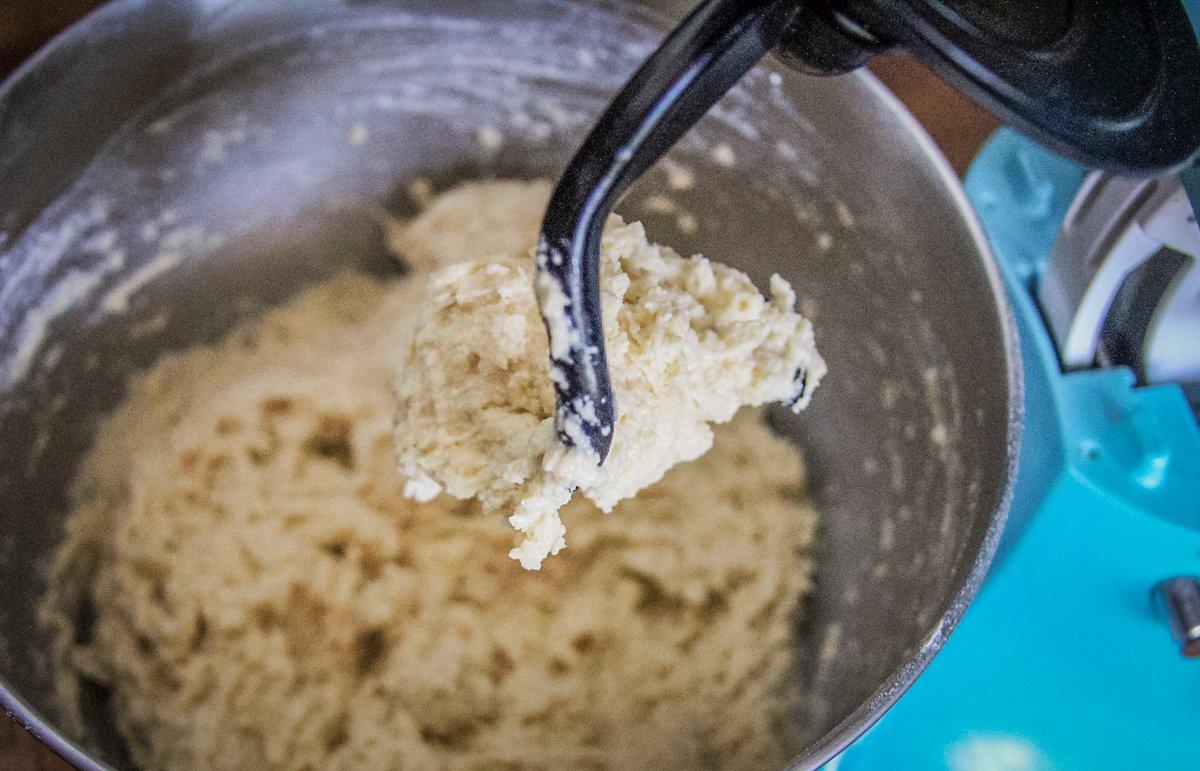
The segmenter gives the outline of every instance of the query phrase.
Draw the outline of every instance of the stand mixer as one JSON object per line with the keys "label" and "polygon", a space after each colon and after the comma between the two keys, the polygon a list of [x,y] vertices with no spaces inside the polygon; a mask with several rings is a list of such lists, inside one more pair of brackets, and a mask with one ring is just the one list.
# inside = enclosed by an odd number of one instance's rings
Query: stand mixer
{"label": "stand mixer", "polygon": [[[1161,341],[1193,335],[1161,318],[1186,318],[1186,288],[1197,272],[1167,274],[1172,263],[1150,258],[1152,237],[1180,250],[1175,183],[1150,190],[1099,177],[1087,183],[1086,201],[1131,201],[1125,218],[1080,204],[1058,249],[1054,237],[1085,177],[1082,170],[1005,131],[989,145],[968,175],[967,190],[998,259],[998,277],[978,226],[942,160],[894,101],[866,76],[803,81],[773,69],[760,72],[677,152],[713,186],[707,197],[650,178],[625,201],[636,215],[651,191],[666,190],[703,221],[720,221],[730,235],[678,240],[681,249],[740,259],[758,282],[775,270],[792,270],[839,357],[840,376],[801,422],[780,415],[776,426],[804,445],[825,523],[817,595],[802,634],[813,701],[799,715],[817,734],[798,764],[870,768],[1189,767],[1200,673],[1184,656],[1193,626],[1188,577],[1200,573],[1196,420],[1181,386],[1188,364],[1161,352]],[[253,287],[259,308],[336,269],[320,261],[335,252],[344,263],[386,272],[366,204],[406,211],[396,185],[420,175],[441,186],[477,174],[546,175],[561,169],[578,137],[664,30],[622,5],[547,2],[478,3],[162,2],[123,0],[60,40],[1,94],[0,126],[12,143],[0,150],[0,265],[7,293],[0,301],[0,347],[4,360],[0,579],[13,590],[0,607],[0,699],[23,723],[81,768],[122,761],[102,699],[89,701],[87,749],[57,715],[35,618],[41,572],[59,534],[66,476],[97,414],[116,401],[122,379],[163,352],[223,334]],[[163,206],[199,231],[176,245],[178,268],[145,279],[119,318],[94,312],[105,292],[157,256],[141,234]],[[963,409],[962,436],[950,435],[958,471],[928,461],[935,444],[922,439],[955,416],[951,407]],[[488,149],[474,139],[481,120],[510,134],[544,125],[548,140]],[[999,537],[1007,497],[1018,398],[1025,428],[1008,529]],[[1132,329],[1087,315],[1108,295],[1144,319]],[[1007,314],[1010,303],[1019,332],[1026,390],[1019,397]],[[930,384],[962,396],[940,416],[919,398]],[[718,146],[729,146],[754,175],[702,163]],[[1067,254],[1107,254],[1120,241],[1116,277]],[[952,638],[945,640],[979,586],[998,542],[996,565]],[[897,385],[900,402],[884,413],[876,386]],[[45,346],[25,345],[30,319],[44,326]],[[347,144],[346,129],[360,125],[378,142]],[[128,249],[126,267],[103,274],[113,249]],[[874,550],[883,527],[894,538],[886,561]],[[526,51],[511,70],[487,55]],[[89,207],[97,190],[109,198],[108,210]],[[1052,274],[1065,291],[1042,298]],[[1160,295],[1170,314],[1146,312]],[[914,483],[890,488],[887,475]],[[777,98],[794,87],[796,104]]]}

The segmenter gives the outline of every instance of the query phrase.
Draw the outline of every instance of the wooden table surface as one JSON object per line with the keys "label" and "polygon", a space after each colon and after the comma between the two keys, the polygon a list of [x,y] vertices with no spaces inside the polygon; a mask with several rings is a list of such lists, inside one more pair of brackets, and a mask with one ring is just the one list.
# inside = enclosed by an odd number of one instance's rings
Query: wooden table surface
{"label": "wooden table surface", "polygon": [[[870,67],[905,103],[923,124],[960,174],[997,124],[991,116],[935,78],[909,57],[901,55],[877,58]],[[60,30],[99,4],[99,0],[0,0],[0,77],[6,75]],[[69,767],[7,715],[0,714],[0,769],[61,770]]]}

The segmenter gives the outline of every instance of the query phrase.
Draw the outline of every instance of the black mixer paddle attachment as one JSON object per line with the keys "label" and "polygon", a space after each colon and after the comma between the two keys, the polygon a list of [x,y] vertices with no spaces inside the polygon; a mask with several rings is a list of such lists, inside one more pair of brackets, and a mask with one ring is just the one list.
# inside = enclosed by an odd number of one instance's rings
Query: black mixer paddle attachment
{"label": "black mixer paddle attachment", "polygon": [[1192,160],[1200,141],[1200,53],[1192,27],[1179,0],[1146,0],[1117,3],[1101,0],[831,0],[705,0],[681,23],[635,74],[602,115],[557,184],[544,219],[538,249],[537,297],[550,340],[551,370],[557,398],[556,425],[561,442],[605,460],[611,447],[617,411],[605,356],[599,281],[599,247],[604,222],[618,198],[735,84],[773,48],[792,67],[814,74],[840,74],[862,66],[873,53],[907,48],[935,72],[1004,119],[1055,150],[1083,164],[1127,174],[1148,175],[1166,171]]}

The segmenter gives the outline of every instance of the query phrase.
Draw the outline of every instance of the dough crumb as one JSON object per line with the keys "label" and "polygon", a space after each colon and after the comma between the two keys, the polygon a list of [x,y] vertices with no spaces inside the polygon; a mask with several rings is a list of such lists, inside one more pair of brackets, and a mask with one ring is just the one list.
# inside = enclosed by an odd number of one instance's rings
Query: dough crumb
{"label": "dough crumb", "polygon": [[689,191],[695,187],[695,176],[689,168],[669,157],[660,160],[661,167],[667,176],[669,189],[676,191]]}
{"label": "dough crumb", "polygon": [[718,144],[712,150],[712,159],[716,165],[726,168],[731,168],[735,166],[737,161],[736,155],[730,146],[726,144]]}
{"label": "dough crumb", "polygon": [[[423,498],[442,490],[459,499],[479,498],[484,512],[506,516],[520,538],[510,555],[531,571],[564,547],[566,529],[558,513],[577,489],[605,512],[661,478],[672,465],[700,457],[712,444],[711,423],[726,423],[741,406],[783,401],[804,407],[826,370],[815,346],[811,324],[794,311],[795,294],[779,276],[772,278],[769,298],[764,298],[745,274],[699,256],[684,258],[668,248],[648,242],[640,223],[627,223],[613,216],[602,238],[601,265],[606,347],[618,413],[611,452],[602,467],[588,454],[568,449],[559,442],[553,422],[555,399],[549,367],[548,343],[533,290],[535,267],[528,249],[446,266],[433,274],[413,338],[405,344],[396,384],[399,401],[396,434],[398,464],[414,497]],[[437,222],[420,219],[412,226],[431,241],[474,230],[478,211],[519,210],[517,200],[497,198],[490,208],[456,194],[455,200],[436,201]],[[497,196],[520,193],[492,188]]]}
{"label": "dough crumb", "polygon": [[475,134],[477,141],[483,149],[489,152],[493,152],[499,149],[503,145],[504,139],[503,134],[496,128],[492,126],[485,126],[478,128]]}

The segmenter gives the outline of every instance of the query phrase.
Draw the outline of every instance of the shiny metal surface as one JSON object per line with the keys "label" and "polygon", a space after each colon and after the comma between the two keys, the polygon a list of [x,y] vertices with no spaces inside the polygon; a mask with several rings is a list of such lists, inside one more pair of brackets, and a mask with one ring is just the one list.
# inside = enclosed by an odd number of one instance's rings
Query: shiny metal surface
{"label": "shiny metal surface", "polygon": [[[334,2],[286,0],[122,0],[99,11],[32,61],[0,93],[0,551],[0,668],[6,705],[76,763],[123,760],[101,692],[89,694],[84,754],[59,737],[48,640],[35,621],[46,568],[62,533],[66,486],[100,416],[119,400],[125,378],[166,351],[217,337],[239,319],[348,263],[389,272],[378,212],[415,212],[408,185],[420,176],[439,188],[465,176],[556,176],[594,116],[667,26],[656,16],[609,3]],[[1017,436],[1019,378],[1008,309],[981,234],[947,165],[905,111],[868,75],[814,81],[768,67],[754,71],[672,154],[675,166],[651,172],[618,209],[645,221],[652,237],[737,265],[763,285],[774,270],[794,283],[832,369],[818,400],[799,419],[781,410],[772,422],[804,447],[823,522],[817,588],[800,631],[797,672],[808,694],[795,716],[812,738],[797,766],[817,765],[866,729],[913,680],[948,635],[984,576],[1006,509]],[[668,214],[646,200],[668,193],[679,210]]]}
{"label": "shiny metal surface", "polygon": [[1157,603],[1167,621],[1172,636],[1179,645],[1181,655],[1187,658],[1200,658],[1200,579],[1192,576],[1179,576],[1162,581],[1155,587],[1154,592]]}

